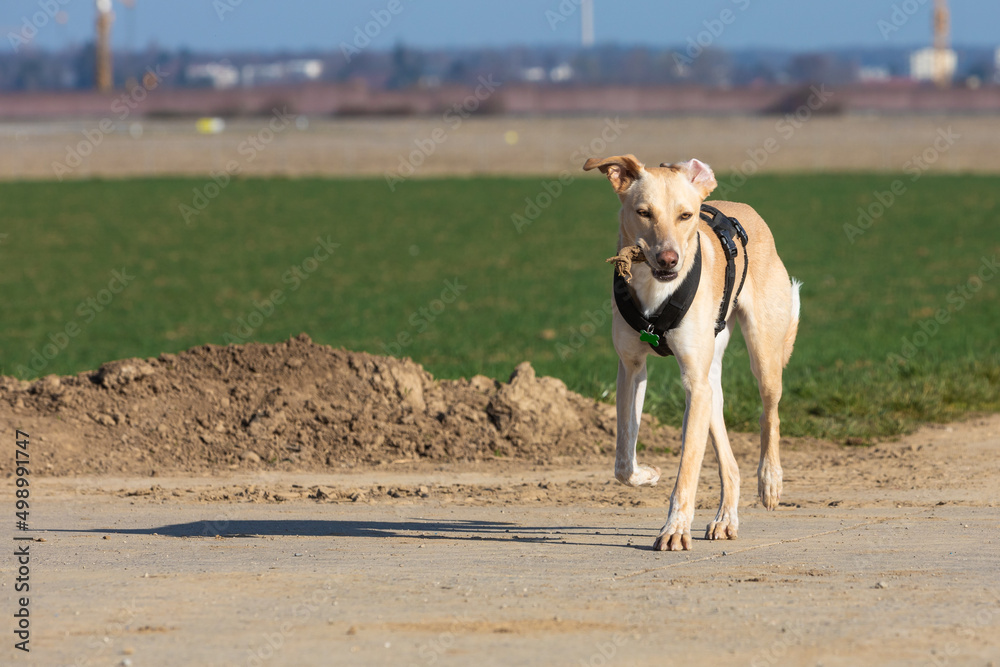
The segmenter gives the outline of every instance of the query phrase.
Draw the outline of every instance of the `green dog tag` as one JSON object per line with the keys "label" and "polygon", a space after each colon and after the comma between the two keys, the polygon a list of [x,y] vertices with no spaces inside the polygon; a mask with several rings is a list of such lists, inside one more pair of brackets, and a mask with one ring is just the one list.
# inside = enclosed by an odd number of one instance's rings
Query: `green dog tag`
{"label": "green dog tag", "polygon": [[659,335],[650,332],[644,331],[640,333],[640,340],[643,342],[647,342],[656,348],[659,344]]}

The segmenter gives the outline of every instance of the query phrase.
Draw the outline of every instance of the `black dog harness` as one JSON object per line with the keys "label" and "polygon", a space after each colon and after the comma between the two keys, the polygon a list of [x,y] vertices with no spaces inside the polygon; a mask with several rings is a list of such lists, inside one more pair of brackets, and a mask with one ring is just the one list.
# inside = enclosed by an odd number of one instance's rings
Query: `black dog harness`
{"label": "black dog harness", "polygon": [[[692,303],[700,283],[701,269],[701,251],[699,234],[696,252],[691,268],[680,285],[652,317],[647,319],[632,296],[624,278],[616,272],[613,286],[616,304],[621,315],[632,328],[640,333],[640,340],[647,342],[654,351],[661,356],[673,355],[664,337],[667,332],[678,327]],[[711,228],[719,238],[727,257],[724,294],[715,328],[715,336],[726,328],[726,318],[731,300],[735,308],[746,278],[748,267],[748,258],[746,251],[748,236],[738,220],[727,216],[713,206],[702,204],[700,216]],[[733,236],[740,238],[744,251],[744,263],[742,277],[739,285],[734,292],[736,270],[735,261],[738,252]]]}

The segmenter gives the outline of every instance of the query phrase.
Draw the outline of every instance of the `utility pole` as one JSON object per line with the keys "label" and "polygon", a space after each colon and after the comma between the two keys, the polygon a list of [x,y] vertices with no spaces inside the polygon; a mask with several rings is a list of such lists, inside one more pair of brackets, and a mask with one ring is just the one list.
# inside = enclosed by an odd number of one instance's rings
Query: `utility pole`
{"label": "utility pole", "polygon": [[97,18],[96,61],[96,84],[99,92],[110,92],[113,88],[113,70],[110,38],[111,26],[113,20],[112,7],[112,0],[96,0]]}
{"label": "utility pole", "polygon": [[595,38],[594,23],[594,9],[593,0],[582,0],[581,5],[581,46],[585,48],[593,47]]}
{"label": "utility pole", "polygon": [[950,18],[947,0],[935,0],[935,4],[933,20],[934,40],[933,81],[940,87],[947,87],[951,81],[951,73],[947,60],[949,53]]}

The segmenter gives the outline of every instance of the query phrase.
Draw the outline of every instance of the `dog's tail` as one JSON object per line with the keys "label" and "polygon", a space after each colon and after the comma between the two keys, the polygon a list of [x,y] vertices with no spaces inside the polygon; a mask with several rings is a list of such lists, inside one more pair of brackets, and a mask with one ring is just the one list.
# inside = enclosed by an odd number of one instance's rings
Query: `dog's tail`
{"label": "dog's tail", "polygon": [[783,365],[787,365],[793,350],[798,328],[800,311],[800,289],[802,284],[799,280],[792,278],[790,286],[792,300],[791,317],[791,321],[785,336],[783,352]]}

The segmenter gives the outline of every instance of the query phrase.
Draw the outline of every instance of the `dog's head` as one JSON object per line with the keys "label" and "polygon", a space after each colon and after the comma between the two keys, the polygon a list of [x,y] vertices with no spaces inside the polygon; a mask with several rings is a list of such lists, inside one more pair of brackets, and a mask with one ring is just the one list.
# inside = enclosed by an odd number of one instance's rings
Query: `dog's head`
{"label": "dog's head", "polygon": [[600,159],[591,157],[582,168],[586,171],[598,168],[610,181],[621,201],[620,228],[623,245],[639,245],[646,257],[655,278],[662,282],[673,281],[686,265],[687,258],[693,258],[697,247],[696,238],[701,203],[718,184],[709,165],[695,159],[648,169],[631,154]]}

